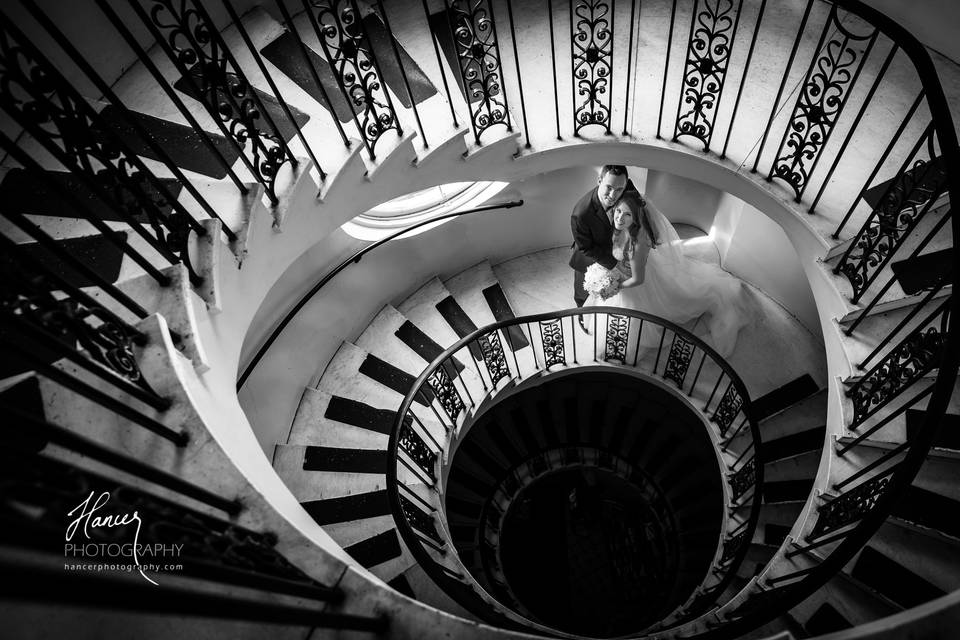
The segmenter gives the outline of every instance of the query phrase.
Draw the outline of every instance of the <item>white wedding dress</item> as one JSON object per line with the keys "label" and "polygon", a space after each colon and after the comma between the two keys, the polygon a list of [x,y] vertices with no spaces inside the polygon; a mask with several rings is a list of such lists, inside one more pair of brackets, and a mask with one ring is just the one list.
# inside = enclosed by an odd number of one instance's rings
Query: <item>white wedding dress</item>
{"label": "white wedding dress", "polygon": [[[647,201],[648,218],[659,239],[658,246],[649,248],[642,285],[623,289],[604,301],[587,301],[588,305],[623,307],[648,313],[682,326],[702,316],[708,331],[705,341],[722,356],[727,357],[733,352],[740,329],[748,323],[742,281],[715,265],[700,261],[685,255],[676,231],[663,214]],[[615,231],[613,253],[619,262],[618,267],[629,277],[631,270],[631,252],[645,247],[633,247],[627,233]],[[657,328],[645,326],[640,341],[641,348],[655,348],[659,343],[661,331]],[[645,231],[641,230],[640,242],[648,242]]]}

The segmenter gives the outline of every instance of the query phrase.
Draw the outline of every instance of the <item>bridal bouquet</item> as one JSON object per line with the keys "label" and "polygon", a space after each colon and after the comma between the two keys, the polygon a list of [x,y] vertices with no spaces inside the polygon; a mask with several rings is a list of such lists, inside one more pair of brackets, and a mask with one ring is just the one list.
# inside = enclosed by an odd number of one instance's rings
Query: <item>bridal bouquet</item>
{"label": "bridal bouquet", "polygon": [[584,287],[585,291],[599,300],[604,300],[614,295],[619,291],[622,278],[621,272],[617,269],[609,270],[598,263],[594,263],[589,266],[585,272]]}

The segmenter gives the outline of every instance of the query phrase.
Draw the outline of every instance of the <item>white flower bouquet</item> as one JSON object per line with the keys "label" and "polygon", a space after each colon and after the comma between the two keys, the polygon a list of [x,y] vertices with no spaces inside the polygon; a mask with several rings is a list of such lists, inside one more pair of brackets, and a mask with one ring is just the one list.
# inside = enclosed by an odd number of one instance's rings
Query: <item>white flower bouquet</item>
{"label": "white flower bouquet", "polygon": [[617,269],[609,270],[598,263],[594,263],[589,265],[585,273],[584,286],[585,291],[598,300],[605,300],[616,294],[619,291],[623,276],[621,272]]}

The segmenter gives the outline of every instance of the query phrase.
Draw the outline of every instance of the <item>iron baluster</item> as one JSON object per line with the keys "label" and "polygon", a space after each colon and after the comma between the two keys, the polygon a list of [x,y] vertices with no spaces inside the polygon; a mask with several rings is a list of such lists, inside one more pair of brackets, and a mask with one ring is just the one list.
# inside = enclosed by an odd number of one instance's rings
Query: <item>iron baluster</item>
{"label": "iron baluster", "polygon": [[613,314],[606,314],[607,321],[605,347],[605,361],[618,360],[626,366],[626,356],[629,337],[629,317]]}
{"label": "iron baluster", "polygon": [[549,33],[550,41],[551,67],[553,82],[553,89],[555,112],[556,140],[562,140],[560,129],[559,104],[557,75],[556,66],[556,52],[553,11],[552,6],[554,0],[546,0],[548,12]]}
{"label": "iron baluster", "polygon": [[[47,32],[68,55],[71,59],[94,84],[112,106],[116,107],[127,122],[143,140],[211,218],[223,221],[209,203],[186,177],[162,147],[158,145],[107,84],[63,34],[32,0],[21,0],[22,3]],[[172,195],[167,193],[168,199],[199,236],[206,235],[206,229],[197,223]],[[232,242],[237,237],[225,223],[222,229]]]}
{"label": "iron baluster", "polygon": [[[185,92],[203,104],[224,135],[232,142],[245,166],[263,187],[268,198],[274,206],[280,203],[274,189],[277,171],[285,162],[284,157],[288,152],[281,139],[260,130],[257,121],[268,116],[253,88],[242,74],[223,42],[216,26],[205,14],[201,4],[193,2],[194,10],[181,1],[182,13],[178,12],[173,0],[152,0],[153,5],[148,16],[137,0],[127,0],[129,4],[173,63],[185,84]],[[244,147],[250,141],[252,161]],[[166,39],[161,29],[168,30]]]}
{"label": "iron baluster", "polygon": [[[635,16],[636,12],[636,0],[631,0],[629,27],[628,52],[628,56],[626,72],[625,100],[631,98],[630,90],[631,70],[633,63],[633,57],[632,59],[633,50],[634,32],[636,24]],[[629,135],[627,126],[629,110],[630,105],[624,104],[624,119],[622,135],[627,136]]]}
{"label": "iron baluster", "polygon": [[[78,259],[71,253],[67,251],[52,238],[21,214],[13,214],[3,211],[2,215],[27,234],[52,255],[89,280],[97,287],[125,307],[140,319],[146,318],[149,314],[145,309],[126,294]],[[67,289],[66,283],[61,281],[61,288]],[[79,289],[75,290],[82,293]]]}
{"label": "iron baluster", "polygon": [[[134,53],[186,120],[208,150],[230,178],[241,194],[246,195],[249,191],[248,187],[242,182],[233,169],[231,165],[210,138],[150,58],[146,52],[106,0],[94,0],[98,6]],[[231,140],[235,147],[236,142]]]}
{"label": "iron baluster", "polygon": [[[691,16],[690,30],[682,84],[678,99],[677,116],[673,137],[674,142],[682,135],[689,135],[703,142],[705,151],[709,151],[709,142],[714,130],[713,120],[719,108],[719,97],[722,92],[736,31],[736,23],[729,15],[733,8],[733,0],[703,0],[703,10],[699,12],[700,0],[695,0]],[[689,110],[681,114],[683,103],[689,104]],[[740,19],[738,7],[736,18]]]}
{"label": "iron baluster", "polygon": [[829,169],[808,211],[813,214],[817,205],[832,177],[851,139],[868,107],[871,105],[873,98],[899,48],[893,45],[884,61],[859,110],[839,149],[836,153]]}
{"label": "iron baluster", "polygon": [[[786,182],[794,191],[794,201],[799,203],[827,143],[875,43],[878,32],[874,29],[866,36],[858,36],[845,29],[839,19],[837,6],[833,5],[815,50],[822,53],[812,58],[788,124],[766,179],[778,178]],[[851,43],[867,40],[867,47],[859,58]],[[834,36],[823,46],[830,29],[842,35],[842,40]]]}
{"label": "iron baluster", "polygon": [[[931,394],[934,389],[934,385],[929,385],[904,404],[888,414],[882,419],[849,443],[840,447],[837,453],[841,457],[850,449],[854,447],[874,433],[878,431],[904,413],[910,408]],[[857,426],[852,426],[848,428],[852,431],[856,431]]]}
{"label": "iron baluster", "polygon": [[722,150],[720,156],[721,160],[725,158],[734,124],[739,107],[747,77],[764,14],[767,0],[762,0],[756,22],[754,28],[744,67],[744,71],[739,85],[727,132]]}
{"label": "iron baluster", "polygon": [[383,4],[382,0],[377,0],[377,4],[379,12],[383,19],[384,25],[395,57],[399,68],[406,92],[407,92],[423,144],[424,149],[428,149],[429,145],[424,130],[415,98],[410,87],[407,71],[403,63],[402,58],[390,25],[389,18]]}
{"label": "iron baluster", "polygon": [[914,383],[939,365],[951,318],[949,310],[952,295],[946,299],[891,351],[866,374],[845,392],[852,401],[854,406],[853,425],[857,425],[886,405]]}
{"label": "iron baluster", "polygon": [[498,124],[504,124],[508,132],[513,130],[509,121],[506,95],[501,79],[502,67],[491,0],[445,0],[448,22],[458,64],[458,69],[466,97],[476,144],[481,145],[480,138],[487,129]]}
{"label": "iron baluster", "polygon": [[[301,144],[318,171],[321,181],[325,181],[327,176],[306,140],[301,129],[293,115],[287,103],[283,98],[272,76],[266,67],[259,52],[254,45],[246,29],[229,0],[221,0],[250,54],[284,112]],[[294,165],[298,164],[288,145],[285,145],[288,154]],[[277,132],[278,139],[282,140],[282,136]]]}
{"label": "iron baluster", "polygon": [[[189,270],[193,284],[200,284],[203,280],[191,267],[187,245],[191,225],[196,223],[141,160],[113,132],[103,119],[7,17],[0,12],[0,63],[5,91],[0,92],[0,106],[63,165],[81,178],[87,187],[114,209],[123,220],[171,264],[182,262]],[[138,216],[145,216],[153,231],[149,233],[139,220]],[[102,225],[101,232],[110,236],[113,232]],[[176,213],[166,213],[166,207],[175,209]],[[150,262],[140,259],[141,264]]]}
{"label": "iron baluster", "polygon": [[349,150],[352,146],[352,142],[346,135],[344,128],[336,114],[334,107],[313,63],[308,49],[302,37],[300,37],[292,18],[283,0],[274,0],[289,31],[294,34],[298,49],[314,83],[321,95],[344,146]]}
{"label": "iron baluster", "polygon": [[817,519],[811,532],[806,536],[806,540],[815,540],[824,535],[845,527],[862,518],[872,510],[888,487],[891,480],[890,476],[896,471],[899,465],[894,465],[881,474],[867,481],[819,506]]}
{"label": "iron baluster", "polygon": [[872,462],[860,468],[853,474],[841,481],[837,482],[832,485],[835,490],[839,490],[863,476],[884,463],[907,450],[910,446],[910,442],[904,442]]}
{"label": "iron baluster", "polygon": [[[850,336],[859,324],[869,315],[870,311],[874,308],[897,279],[896,274],[892,274],[891,277],[883,287],[875,294],[873,298],[850,325],[844,331],[846,335]],[[939,232],[952,215],[952,210],[946,214],[935,224],[924,238],[914,249],[905,260],[911,260],[917,257]]]}
{"label": "iron baluster", "polygon": [[[575,6],[571,5],[571,50],[572,79],[574,95],[573,113],[574,125],[574,136],[578,137],[584,127],[592,125],[604,125],[607,134],[611,134],[613,61],[613,22],[614,0],[577,0]],[[584,97],[582,103],[577,104],[577,95]]]}
{"label": "iron baluster", "polygon": [[[454,128],[459,127],[447,78],[443,68],[443,63],[442,58],[437,40],[433,33],[430,33],[430,38],[432,42],[435,54],[437,60],[438,68],[443,84],[451,114]],[[422,4],[428,29],[430,16],[428,5],[426,0],[422,0]],[[278,0],[279,3],[284,0]]]}
{"label": "iron baluster", "polygon": [[522,73],[519,66],[518,43],[516,36],[512,6],[512,0],[507,0],[508,17],[510,28],[512,45],[515,63],[515,67],[517,71],[517,78],[520,97],[520,103],[524,130],[526,141],[525,148],[531,148],[525,105],[522,81]]}
{"label": "iron baluster", "polygon": [[663,79],[661,89],[661,95],[656,132],[656,139],[662,139],[661,131],[668,75],[669,64],[671,55],[673,35],[675,27],[675,22],[677,6],[677,0],[673,0],[672,4],[665,59],[664,66]]}
{"label": "iron baluster", "polygon": [[879,172],[882,166],[905,130],[924,97],[924,91],[921,90],[894,134],[871,173],[865,182],[860,192],[854,199],[849,210],[844,216],[838,226],[830,237],[835,239],[839,239],[839,233],[849,220],[863,195],[867,190]]}
{"label": "iron baluster", "polygon": [[776,114],[778,105],[782,96],[789,74],[801,42],[803,35],[813,4],[813,0],[808,0],[789,58],[777,93],[763,134],[751,172],[755,173]]}

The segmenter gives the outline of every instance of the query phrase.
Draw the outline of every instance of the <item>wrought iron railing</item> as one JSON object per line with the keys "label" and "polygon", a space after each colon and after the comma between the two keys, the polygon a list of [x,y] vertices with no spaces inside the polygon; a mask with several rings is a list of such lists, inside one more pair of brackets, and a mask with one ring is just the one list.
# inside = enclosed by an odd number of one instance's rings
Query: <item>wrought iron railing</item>
{"label": "wrought iron railing", "polygon": [[[949,224],[954,239],[960,228],[948,210],[918,238],[923,221],[960,196],[960,154],[948,104],[929,55],[917,39],[880,13],[854,0],[821,5],[808,0],[759,141],[741,162],[768,178],[815,215],[838,169],[864,130],[864,118],[896,62],[906,56],[923,87],[901,120],[880,133],[888,142],[860,189],[837,198],[846,213],[832,235],[838,241],[851,220],[864,220],[832,269],[849,282],[852,302],[863,305],[858,318],[843,330],[852,335],[899,283],[890,266],[894,256],[918,257]],[[910,440],[841,480],[798,533],[803,539],[776,558],[805,563],[795,571],[766,576],[734,604],[705,620],[711,637],[733,637],[790,608],[835,575],[878,527],[921,466],[946,408],[957,374],[956,300],[947,296],[958,273],[955,253],[947,270],[931,279],[909,315],[861,364],[865,374],[848,380],[849,427],[857,436],[839,445],[835,455],[845,455],[913,406],[925,401],[926,421]],[[182,263],[196,286],[204,277],[190,261],[189,238],[208,231],[179,201],[167,180],[158,177],[12,19],[0,13],[0,107],[28,136],[15,141],[9,129],[0,135],[0,144],[23,173],[48,189],[161,286],[171,284],[164,266]],[[49,363],[60,356],[160,412],[165,401],[139,382],[135,347],[144,336],[100,302],[108,298],[139,319],[151,313],[127,292],[85,264],[20,209],[5,203],[1,214],[62,264],[85,277],[104,299],[25,257],[5,265],[3,345],[42,375],[183,446],[185,436]],[[235,56],[246,50],[284,109],[285,103],[229,0],[222,0],[243,44],[231,52],[202,2],[129,2],[180,75],[177,80],[163,75],[109,1],[95,2],[241,193],[249,191],[239,167],[230,166],[178,92],[197,99],[236,152],[240,162],[275,205],[277,171],[298,161],[248,79]],[[770,81],[751,64],[763,30],[773,19],[764,0],[752,22],[732,0],[692,0],[684,70],[676,114],[667,112],[669,69],[681,1],[673,0],[655,136],[666,130],[677,150],[688,137],[724,162],[746,87]],[[549,1],[543,9],[549,28],[556,138],[612,133],[612,111],[622,109],[625,140],[638,135],[629,86],[637,63],[631,46],[626,69],[612,64],[614,36],[628,32],[627,42],[635,43],[643,3],[630,3],[629,21],[612,22],[615,0],[579,0],[566,4]],[[443,1],[455,49],[455,71],[464,87],[474,141],[480,145],[496,126],[515,127],[505,95],[516,84],[527,147],[535,151],[548,140],[528,127],[518,51],[532,32],[515,29],[512,0],[507,1],[509,29],[499,29],[487,2]],[[364,32],[347,26],[359,16],[355,0],[335,3],[303,0],[321,39],[326,64],[340,72],[337,85],[355,115],[354,124],[372,159],[385,131],[400,128],[395,106],[371,84],[356,90],[343,73],[348,64],[379,75],[379,61]],[[136,133],[211,219],[217,213],[156,140],[144,133],[126,107],[32,0],[22,0],[29,13]],[[887,51],[832,161],[826,144],[841,133],[837,125],[868,64]],[[816,38],[818,47],[808,66],[798,67],[798,52],[815,9],[829,12]],[[87,193],[78,194],[59,181],[36,158],[41,147],[78,180]],[[777,113],[786,105],[791,116],[769,166],[761,160]],[[750,41],[740,82],[728,68],[734,43]],[[157,256],[124,242],[108,223],[120,220]],[[459,126],[439,47],[433,43],[454,126]],[[788,80],[795,71],[804,77],[795,99],[782,101]],[[306,153],[326,178],[289,109],[284,111]],[[909,129],[920,119],[923,131],[907,153],[900,150]],[[501,38],[509,38],[516,74],[500,59]],[[570,102],[558,91],[557,70],[569,70]],[[327,95],[301,37],[297,39],[320,93]],[[572,34],[569,54],[555,39],[556,25]],[[736,89],[733,107],[725,119],[718,105]],[[422,135],[426,135],[401,64],[407,93]],[[283,1],[276,4],[292,33],[299,34]],[[332,120],[344,146],[351,139],[331,109]],[[854,29],[845,19],[849,14],[867,22],[867,30]],[[623,104],[615,103],[612,86],[627,86]],[[318,21],[335,4],[339,19]],[[446,578],[449,588],[463,590],[463,582]],[[5,243],[3,252],[18,256],[22,252]],[[376,6],[390,30],[383,2]],[[808,201],[815,177],[822,184]],[[759,131],[746,128],[751,143]],[[898,163],[892,177],[884,168]],[[233,241],[236,229],[222,232]]]}
{"label": "wrought iron railing", "polygon": [[[486,592],[454,553],[447,553],[452,544],[445,518],[443,472],[453,441],[462,437],[475,413],[497,401],[496,393],[525,382],[585,366],[600,365],[663,381],[689,401],[692,410],[703,412],[723,461],[728,503],[716,557],[700,589],[675,614],[681,618],[693,618],[715,602],[734,577],[752,539],[762,503],[763,462],[759,428],[753,417],[748,391],[734,370],[711,348],[687,330],[655,316],[621,308],[588,307],[517,318],[480,328],[445,350],[424,369],[399,408],[388,446],[387,489],[399,532],[421,566],[462,605],[494,622],[507,618],[526,625],[530,623]],[[584,335],[575,325],[578,314],[593,326],[593,336]]]}

